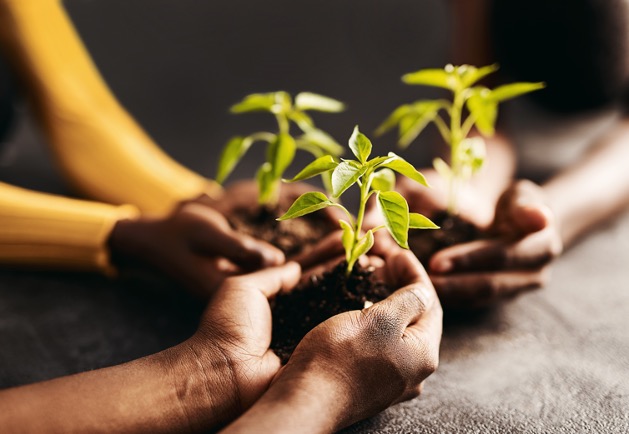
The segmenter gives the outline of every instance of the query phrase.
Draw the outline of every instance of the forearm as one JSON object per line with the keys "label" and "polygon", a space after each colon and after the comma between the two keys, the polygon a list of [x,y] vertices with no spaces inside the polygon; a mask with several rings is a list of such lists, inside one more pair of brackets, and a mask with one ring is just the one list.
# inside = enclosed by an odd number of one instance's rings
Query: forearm
{"label": "forearm", "polygon": [[629,119],[624,119],[575,165],[553,178],[543,186],[548,202],[556,217],[564,244],[568,245],[584,232],[624,209],[629,205],[629,171],[625,165],[629,158]]}
{"label": "forearm", "polygon": [[167,213],[179,201],[192,198],[204,192],[212,192],[216,189],[209,181],[178,164],[157,147],[152,140],[117,101],[102,78],[66,14],[59,0],[0,0],[0,40],[25,83],[54,153],[67,179],[86,196],[109,203],[133,203],[143,211],[155,213]]}
{"label": "forearm", "polygon": [[40,193],[0,183],[0,263],[17,266],[26,266],[47,267],[86,271],[111,271],[107,241],[116,222],[122,219],[134,218],[139,212],[133,206],[115,206],[93,202],[76,200],[54,195]]}
{"label": "forearm", "polygon": [[[188,348],[189,342],[185,342],[177,347],[125,364],[7,390],[0,392],[0,424],[5,432],[61,432],[65,433],[82,432],[154,433],[169,432],[202,432],[227,421],[226,417],[233,416],[228,409],[233,405],[227,397],[233,397],[225,382],[222,386],[220,381],[210,382],[198,367],[207,361],[208,369],[214,364],[203,359],[196,360],[197,354]],[[224,367],[214,366],[220,372]]]}

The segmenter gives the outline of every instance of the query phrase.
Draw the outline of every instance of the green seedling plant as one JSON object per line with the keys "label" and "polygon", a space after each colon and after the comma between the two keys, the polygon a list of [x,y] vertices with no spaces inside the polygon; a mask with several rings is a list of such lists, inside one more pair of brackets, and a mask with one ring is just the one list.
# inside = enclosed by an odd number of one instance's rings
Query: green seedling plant
{"label": "green seedling plant", "polygon": [[[450,64],[443,69],[425,69],[403,75],[402,79],[406,84],[430,86],[448,89],[452,94],[452,99],[422,100],[400,106],[378,127],[375,134],[380,135],[398,126],[399,136],[398,144],[402,148],[406,148],[413,142],[429,123],[433,122],[450,149],[450,165],[438,157],[432,162],[436,170],[448,183],[448,213],[455,216],[458,212],[458,191],[485,163],[485,143],[482,137],[468,137],[474,125],[482,136],[488,138],[494,136],[499,104],[505,101],[545,87],[544,83],[519,82],[499,86],[493,89],[477,84],[480,80],[497,71],[498,66],[494,64],[478,68],[470,65],[454,66]],[[448,114],[448,118],[443,118],[442,113]]]}
{"label": "green seedling plant", "polygon": [[[343,210],[347,216],[347,220],[339,220],[342,231],[342,243],[345,250],[347,264],[346,275],[350,274],[357,260],[371,249],[374,243],[374,232],[386,228],[399,246],[408,249],[408,229],[439,229],[430,219],[418,213],[411,213],[404,197],[395,191],[395,172],[407,177],[424,186],[428,186],[425,177],[410,164],[402,158],[393,153],[380,157],[369,159],[372,149],[372,142],[356,127],[349,140],[349,146],[356,159],[338,161],[329,155],[320,157],[308,165],[292,179],[286,182],[294,182],[307,179],[331,171],[332,199],[321,192],[308,192],[299,197],[279,220],[285,220],[299,217],[329,207],[337,207]],[[376,195],[377,204],[386,224],[367,230],[363,235],[362,228],[367,203],[370,197]],[[356,218],[342,205],[336,201],[349,188],[356,183],[360,190],[359,208]]]}
{"label": "green seedling plant", "polygon": [[[238,114],[254,112],[268,112],[274,115],[279,130],[275,133],[263,131],[244,136],[238,136],[231,138],[224,148],[219,159],[216,181],[222,184],[251,146],[257,142],[266,143],[266,160],[258,170],[256,177],[259,189],[259,202],[270,209],[278,204],[280,183],[284,173],[291,164],[298,149],[308,151],[317,158],[328,154],[336,158],[343,154],[343,148],[330,135],[315,127],[313,120],[306,112],[311,110],[331,113],[344,111],[344,104],[334,99],[309,92],[303,92],[296,95],[294,99],[285,91],[268,93],[259,93],[248,95],[240,102],[230,108],[231,113]],[[291,134],[291,124],[295,124],[302,133],[296,137]],[[324,187],[330,188],[330,178],[323,177]]]}

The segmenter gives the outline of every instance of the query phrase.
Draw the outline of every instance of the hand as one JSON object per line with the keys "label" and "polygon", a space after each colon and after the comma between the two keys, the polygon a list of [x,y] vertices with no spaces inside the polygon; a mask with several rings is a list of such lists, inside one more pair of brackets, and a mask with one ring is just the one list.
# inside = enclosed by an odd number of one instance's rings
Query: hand
{"label": "hand", "polygon": [[275,432],[333,432],[378,412],[391,405],[417,396],[420,392],[423,382],[437,367],[441,332],[442,312],[435,292],[425,272],[415,257],[409,252],[398,249],[386,258],[382,273],[392,287],[402,287],[385,300],[361,311],[352,311],[338,315],[326,321],[311,331],[298,346],[285,367],[280,371],[269,390],[243,417],[227,428],[226,432],[249,432],[254,426],[259,433],[271,429]]}
{"label": "hand", "polygon": [[474,307],[486,305],[517,294],[524,290],[543,286],[548,278],[548,264],[563,251],[563,247],[559,231],[552,212],[545,204],[542,188],[529,181],[517,181],[499,199],[494,220],[490,228],[491,238],[453,246],[436,253],[431,259],[430,264],[431,278],[444,305],[456,307]]}
{"label": "hand", "polygon": [[266,243],[234,231],[221,213],[207,205],[192,201],[183,204],[165,218],[157,218],[143,217],[137,220],[124,220],[117,223],[113,230],[109,240],[113,261],[117,265],[141,265],[166,274],[185,285],[193,293],[205,298],[212,294],[226,277],[250,270],[277,265],[284,262],[284,256],[280,250]]}

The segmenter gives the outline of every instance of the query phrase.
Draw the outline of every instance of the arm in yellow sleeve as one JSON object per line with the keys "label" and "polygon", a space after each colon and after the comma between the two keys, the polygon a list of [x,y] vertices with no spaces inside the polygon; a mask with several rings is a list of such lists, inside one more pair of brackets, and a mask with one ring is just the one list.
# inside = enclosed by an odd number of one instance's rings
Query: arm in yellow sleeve
{"label": "arm in yellow sleeve", "polygon": [[134,206],[116,206],[72,199],[47,194],[39,193],[0,183],[0,263],[21,266],[34,266],[75,270],[98,271],[109,273],[113,271],[109,264],[109,254],[107,246],[107,240],[117,220],[133,218],[139,214]]}
{"label": "arm in yellow sleeve", "polygon": [[215,184],[182,166],[161,151],[114,97],[96,68],[64,10],[60,0],[0,0],[0,40],[27,86],[37,114],[65,176],[79,191],[88,197],[113,204],[133,203],[143,212],[166,214],[178,202],[206,193],[212,195],[218,188]]}

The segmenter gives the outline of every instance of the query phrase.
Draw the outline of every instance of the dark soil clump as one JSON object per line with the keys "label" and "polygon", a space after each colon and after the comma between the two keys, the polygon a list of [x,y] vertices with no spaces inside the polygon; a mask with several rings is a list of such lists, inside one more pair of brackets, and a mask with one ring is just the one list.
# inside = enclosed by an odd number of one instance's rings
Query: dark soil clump
{"label": "dark soil clump", "polygon": [[313,213],[300,218],[278,222],[276,219],[284,213],[278,208],[270,209],[262,207],[255,214],[247,210],[241,210],[232,215],[230,222],[234,228],[240,232],[268,242],[283,251],[287,257],[293,256],[301,251],[305,247],[316,243],[336,228],[328,218],[322,213]]}
{"label": "dark soil clump", "polygon": [[377,280],[372,269],[366,269],[356,264],[350,276],[345,276],[346,263],[344,261],[332,269],[320,275],[313,276],[290,292],[280,294],[272,301],[273,323],[273,331],[271,347],[281,359],[282,363],[286,363],[297,345],[306,334],[320,323],[335,315],[351,310],[364,309],[366,300],[374,303],[385,299],[391,292],[390,288],[384,283]]}
{"label": "dark soil clump", "polygon": [[458,244],[472,241],[481,238],[481,231],[475,226],[457,216],[453,216],[445,212],[440,212],[431,219],[442,229],[434,230],[411,231],[409,235],[409,247],[422,263],[426,265],[434,253],[445,248]]}

